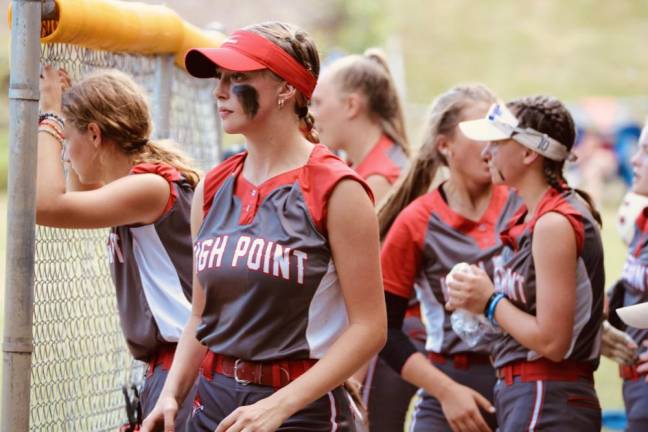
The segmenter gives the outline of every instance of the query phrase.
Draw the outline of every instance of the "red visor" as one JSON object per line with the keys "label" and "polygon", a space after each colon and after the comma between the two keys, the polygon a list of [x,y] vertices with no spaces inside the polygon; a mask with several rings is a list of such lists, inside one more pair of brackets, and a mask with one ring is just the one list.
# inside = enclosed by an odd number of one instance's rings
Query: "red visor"
{"label": "red visor", "polygon": [[294,87],[310,99],[316,84],[316,79],[311,72],[306,69],[283,49],[265,38],[253,32],[244,30],[239,30],[232,33],[230,37],[218,48],[195,48],[188,51],[185,57],[185,65],[188,72],[192,75],[199,78],[210,78],[215,76],[215,65],[228,70],[243,72],[265,69],[269,69]]}

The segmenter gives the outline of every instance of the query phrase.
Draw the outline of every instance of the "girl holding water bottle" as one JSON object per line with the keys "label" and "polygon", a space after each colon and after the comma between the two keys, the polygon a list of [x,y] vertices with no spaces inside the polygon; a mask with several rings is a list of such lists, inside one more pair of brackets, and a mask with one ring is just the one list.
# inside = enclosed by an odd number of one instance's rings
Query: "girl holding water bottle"
{"label": "girl holding water bottle", "polygon": [[[481,84],[453,87],[433,102],[423,142],[408,172],[379,210],[381,234],[384,238],[381,259],[388,312],[388,342],[380,356],[406,380],[420,388],[412,422],[412,431],[488,431],[497,428],[491,403],[495,374],[489,360],[489,345],[487,340],[482,340],[474,346],[469,346],[451,329],[450,314],[444,307],[447,300],[445,278],[456,263],[463,262],[479,265],[490,274],[493,268],[492,259],[500,250],[499,232],[518,207],[519,199],[506,186],[492,186],[486,161],[481,155],[484,144],[469,139],[457,128],[460,121],[482,118],[496,99],[494,94]],[[426,327],[426,355],[418,352],[402,329],[409,298],[416,289]],[[435,189],[429,190],[440,166],[448,167],[449,178]]]}

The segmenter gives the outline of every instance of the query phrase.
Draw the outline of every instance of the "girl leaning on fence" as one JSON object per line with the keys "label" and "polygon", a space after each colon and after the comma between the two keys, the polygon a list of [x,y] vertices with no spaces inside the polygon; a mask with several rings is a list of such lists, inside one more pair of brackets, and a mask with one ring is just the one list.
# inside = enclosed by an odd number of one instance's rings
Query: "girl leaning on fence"
{"label": "girl leaning on fence", "polygon": [[[36,218],[39,225],[63,228],[111,228],[108,240],[109,261],[116,292],[120,322],[129,350],[134,357],[149,364],[141,399],[144,415],[152,409],[162,388],[183,328],[190,315],[192,252],[190,229],[190,207],[194,189],[199,179],[198,174],[170,143],[156,142],[150,139],[152,124],[149,109],[143,91],[126,75],[117,71],[105,71],[94,73],[71,85],[67,72],[46,66],[42,70],[38,146],[37,197]],[[177,430],[181,430],[191,406],[187,402],[180,411]],[[62,160],[62,154],[68,166],[67,185]],[[68,143],[66,152],[62,152],[64,140]]]}
{"label": "girl leaning on fence", "polygon": [[233,156],[209,172],[197,188],[192,208],[192,228],[195,240],[195,264],[193,312],[180,343],[180,347],[158,405],[144,423],[145,432],[163,423],[168,428],[198,373],[202,356],[208,351],[199,379],[197,404],[189,424],[191,430],[224,432],[289,430],[312,431],[355,431],[349,397],[342,385],[347,378],[381,348],[386,336],[386,317],[380,277],[378,228],[369,188],[357,174],[319,142],[307,107],[319,73],[319,57],[313,41],[304,31],[283,23],[265,23],[235,31],[219,49],[191,49],[184,60],[190,74],[203,78],[218,78],[215,94],[225,133],[240,133],[245,137],[248,151]]}

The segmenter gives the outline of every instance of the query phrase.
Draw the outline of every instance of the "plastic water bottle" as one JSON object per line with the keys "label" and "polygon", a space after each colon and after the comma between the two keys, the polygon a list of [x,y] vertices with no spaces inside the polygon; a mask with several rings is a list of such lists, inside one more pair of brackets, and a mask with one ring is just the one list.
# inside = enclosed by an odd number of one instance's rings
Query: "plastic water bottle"
{"label": "plastic water bottle", "polygon": [[[470,347],[476,346],[485,334],[492,330],[492,326],[485,317],[481,315],[477,315],[463,309],[457,309],[452,313],[450,318],[452,329],[460,338],[460,339]],[[470,265],[464,262],[456,264],[446,276],[446,283],[452,279],[454,274],[459,273],[473,273]]]}

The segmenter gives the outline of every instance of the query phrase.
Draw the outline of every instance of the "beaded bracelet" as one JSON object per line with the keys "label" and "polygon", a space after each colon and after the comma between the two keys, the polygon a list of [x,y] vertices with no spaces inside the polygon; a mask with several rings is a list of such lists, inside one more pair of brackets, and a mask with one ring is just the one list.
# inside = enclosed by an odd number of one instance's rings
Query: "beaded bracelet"
{"label": "beaded bracelet", "polygon": [[497,293],[490,301],[488,305],[487,317],[490,322],[494,325],[496,324],[494,317],[496,307],[501,300],[506,297],[503,293]]}
{"label": "beaded bracelet", "polygon": [[63,128],[65,123],[63,118],[57,114],[53,112],[44,112],[39,114],[39,123],[48,118],[55,119],[53,120],[57,121]]}

